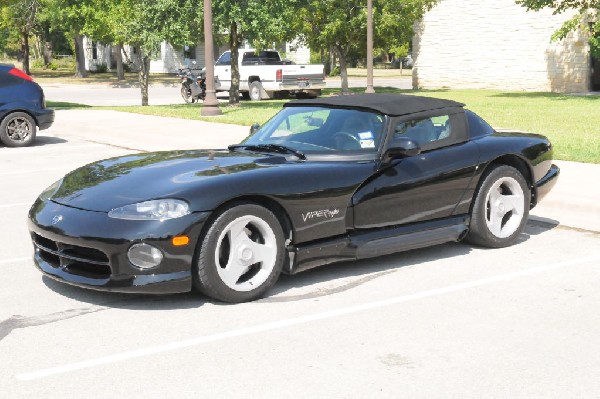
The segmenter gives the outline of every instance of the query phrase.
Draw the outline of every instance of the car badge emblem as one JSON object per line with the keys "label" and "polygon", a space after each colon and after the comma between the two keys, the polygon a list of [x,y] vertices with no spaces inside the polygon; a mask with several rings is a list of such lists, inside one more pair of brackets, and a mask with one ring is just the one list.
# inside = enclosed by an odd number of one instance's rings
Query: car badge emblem
{"label": "car badge emblem", "polygon": [[51,222],[53,226],[57,224],[63,220],[63,216],[61,215],[57,215],[53,217]]}

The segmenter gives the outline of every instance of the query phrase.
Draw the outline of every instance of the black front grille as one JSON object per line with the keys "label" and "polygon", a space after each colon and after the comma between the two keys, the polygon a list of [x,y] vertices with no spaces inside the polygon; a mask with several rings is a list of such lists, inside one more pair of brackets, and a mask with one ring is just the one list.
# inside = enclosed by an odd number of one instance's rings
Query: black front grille
{"label": "black front grille", "polygon": [[108,278],[111,274],[111,270],[108,257],[105,253],[97,249],[73,245],[57,241],[54,241],[34,233],[32,236],[35,247],[39,252],[39,257],[53,267],[64,269],[70,273],[92,278]]}

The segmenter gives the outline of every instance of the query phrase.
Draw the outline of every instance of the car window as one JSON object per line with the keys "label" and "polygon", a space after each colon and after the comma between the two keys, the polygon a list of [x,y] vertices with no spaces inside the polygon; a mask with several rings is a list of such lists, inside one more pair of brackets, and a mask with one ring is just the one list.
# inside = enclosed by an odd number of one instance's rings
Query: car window
{"label": "car window", "polygon": [[393,139],[402,138],[400,137],[410,138],[422,147],[431,146],[430,143],[434,143],[451,137],[452,133],[452,127],[451,120],[449,115],[440,115],[442,116],[437,116],[400,122],[395,125]]}
{"label": "car window", "polygon": [[338,153],[376,153],[382,140],[383,133],[384,119],[382,115],[372,112],[344,109],[317,107],[286,107],[265,124],[252,136],[247,139],[243,144],[277,144],[284,145],[303,152]]}
{"label": "car window", "polygon": [[469,133],[470,137],[477,137],[491,134],[496,131],[486,122],[480,117],[473,112],[469,110],[465,110],[467,117],[469,128]]}
{"label": "car window", "polygon": [[224,52],[219,58],[216,63],[216,65],[230,65],[231,63],[231,54],[228,50],[228,52]]}

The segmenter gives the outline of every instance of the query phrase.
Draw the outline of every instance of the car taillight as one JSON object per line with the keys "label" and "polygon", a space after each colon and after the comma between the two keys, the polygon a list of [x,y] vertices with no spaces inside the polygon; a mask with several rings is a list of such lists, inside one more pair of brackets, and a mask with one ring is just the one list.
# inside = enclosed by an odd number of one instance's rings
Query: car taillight
{"label": "car taillight", "polygon": [[282,80],[282,69],[278,69],[276,72],[276,81],[277,81],[281,82]]}
{"label": "car taillight", "polygon": [[16,68],[12,68],[8,73],[12,75],[23,79],[29,81],[33,81],[33,79],[28,75],[22,71]]}

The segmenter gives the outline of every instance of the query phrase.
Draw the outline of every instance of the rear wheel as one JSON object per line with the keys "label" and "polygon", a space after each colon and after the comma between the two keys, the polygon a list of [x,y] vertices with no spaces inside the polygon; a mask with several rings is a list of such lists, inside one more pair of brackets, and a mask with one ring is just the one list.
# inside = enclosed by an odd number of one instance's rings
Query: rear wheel
{"label": "rear wheel", "polygon": [[22,112],[14,112],[7,115],[0,124],[0,141],[9,147],[21,147],[29,145],[34,141],[36,134],[36,121],[29,115]]}
{"label": "rear wheel", "polygon": [[470,231],[466,239],[475,244],[495,248],[504,247],[512,244],[523,230],[529,214],[531,192],[523,175],[516,169],[510,166],[502,165],[490,170],[485,176],[476,197],[471,217]]}
{"label": "rear wheel", "polygon": [[266,208],[253,204],[240,204],[224,211],[216,218],[201,241],[194,282],[196,289],[213,298],[227,302],[244,302],[259,298],[277,281],[285,259],[284,246],[284,235],[280,224],[276,216]]}
{"label": "rear wheel", "polygon": [[250,100],[255,101],[260,101],[262,98],[262,92],[263,90],[262,85],[259,81],[255,81],[250,84],[249,89],[249,94]]}

